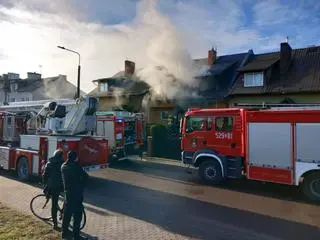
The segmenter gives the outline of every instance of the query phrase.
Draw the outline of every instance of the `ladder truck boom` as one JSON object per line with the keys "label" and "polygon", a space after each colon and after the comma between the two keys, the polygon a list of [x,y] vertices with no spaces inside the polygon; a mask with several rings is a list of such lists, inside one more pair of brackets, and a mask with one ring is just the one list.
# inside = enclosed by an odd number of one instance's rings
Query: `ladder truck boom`
{"label": "ladder truck boom", "polygon": [[79,159],[79,163],[84,169],[88,171],[107,167],[109,154],[108,140],[106,136],[94,136],[93,133],[95,129],[96,122],[95,115],[98,105],[98,99],[91,97],[83,96],[76,100],[39,101],[19,103],[3,106],[0,109],[0,168],[16,171],[19,179],[25,180],[32,176],[41,176],[44,167],[47,161],[58,147],[64,151],[64,159],[66,159],[68,151],[73,150],[78,152]]}

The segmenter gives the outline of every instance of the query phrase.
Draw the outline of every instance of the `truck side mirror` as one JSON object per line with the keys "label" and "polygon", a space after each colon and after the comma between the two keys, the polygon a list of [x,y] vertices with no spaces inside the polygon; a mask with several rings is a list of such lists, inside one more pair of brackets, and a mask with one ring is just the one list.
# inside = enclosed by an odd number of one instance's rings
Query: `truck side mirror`
{"label": "truck side mirror", "polygon": [[186,131],[186,133],[190,133],[194,130],[191,128],[187,128]]}

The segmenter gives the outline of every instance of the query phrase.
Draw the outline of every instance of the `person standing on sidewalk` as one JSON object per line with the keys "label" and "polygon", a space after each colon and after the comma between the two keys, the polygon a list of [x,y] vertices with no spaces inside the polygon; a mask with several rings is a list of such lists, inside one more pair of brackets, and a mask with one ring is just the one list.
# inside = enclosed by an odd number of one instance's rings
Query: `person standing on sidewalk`
{"label": "person standing on sidewalk", "polygon": [[46,192],[51,196],[52,202],[51,211],[53,222],[53,229],[58,231],[57,218],[58,204],[59,196],[63,190],[63,185],[61,173],[61,167],[63,163],[63,153],[62,149],[57,149],[47,163],[44,169],[43,177],[43,181],[46,186],[46,190],[43,191]]}
{"label": "person standing on sidewalk", "polygon": [[62,238],[67,238],[70,234],[68,227],[72,216],[74,220],[73,231],[73,238],[78,240],[79,239],[85,239],[82,237],[80,237],[80,226],[82,218],[83,204],[83,195],[84,185],[88,178],[88,174],[79,166],[77,153],[74,151],[69,151],[67,161],[62,165],[61,169],[64,188],[65,194],[65,207],[63,216],[62,231]]}

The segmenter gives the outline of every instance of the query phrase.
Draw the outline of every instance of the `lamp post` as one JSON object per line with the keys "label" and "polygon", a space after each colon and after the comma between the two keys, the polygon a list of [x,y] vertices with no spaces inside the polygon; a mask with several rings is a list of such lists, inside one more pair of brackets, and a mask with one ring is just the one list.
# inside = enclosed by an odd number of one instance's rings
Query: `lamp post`
{"label": "lamp post", "polygon": [[80,97],[80,69],[81,71],[80,62],[80,53],[77,52],[73,50],[65,48],[66,47],[60,46],[56,46],[59,48],[63,50],[65,50],[71,52],[72,52],[78,55],[79,58],[78,63],[78,69],[77,84],[77,91],[75,99],[76,97],[76,99]]}

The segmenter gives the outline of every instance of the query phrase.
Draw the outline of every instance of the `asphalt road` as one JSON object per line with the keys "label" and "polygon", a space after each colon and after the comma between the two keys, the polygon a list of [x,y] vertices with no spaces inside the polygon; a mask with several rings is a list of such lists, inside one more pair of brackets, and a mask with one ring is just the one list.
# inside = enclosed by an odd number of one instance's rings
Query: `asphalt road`
{"label": "asphalt road", "polygon": [[86,198],[89,203],[94,203],[101,207],[154,224],[168,231],[189,237],[203,239],[320,239],[320,206],[310,204],[304,201],[300,194],[295,188],[273,184],[265,184],[256,182],[240,181],[230,181],[219,187],[205,186],[199,182],[196,172],[188,174],[185,169],[177,164],[172,165],[154,162],[132,161],[122,161],[106,171],[94,173],[89,192],[91,197]]}

